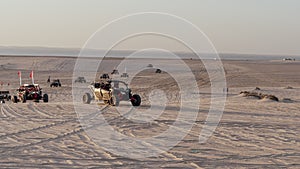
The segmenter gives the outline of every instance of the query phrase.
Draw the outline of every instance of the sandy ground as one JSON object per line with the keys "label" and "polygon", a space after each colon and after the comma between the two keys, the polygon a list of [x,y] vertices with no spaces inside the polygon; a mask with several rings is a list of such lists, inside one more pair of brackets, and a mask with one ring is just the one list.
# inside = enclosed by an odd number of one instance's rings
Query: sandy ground
{"label": "sandy ground", "polygon": [[[29,74],[31,69],[35,68],[35,81],[40,84],[44,92],[49,94],[49,103],[37,103],[31,102],[14,104],[10,102],[1,105],[0,120],[0,168],[300,168],[300,123],[300,62],[268,61],[223,61],[229,91],[225,109],[221,120],[215,132],[206,143],[198,144],[199,134],[205,122],[210,104],[210,84],[203,66],[199,65],[199,61],[191,60],[185,60],[194,73],[200,90],[201,103],[197,119],[192,129],[182,141],[167,152],[161,154],[157,157],[150,157],[143,159],[133,159],[116,155],[106,150],[92,141],[91,137],[83,130],[75,112],[72,96],[72,73],[76,60],[72,58],[28,57],[0,57],[0,78],[4,84],[0,90],[10,90],[12,94],[19,84],[17,72],[22,71],[23,83],[30,83]],[[179,108],[178,87],[175,82],[168,74],[164,73],[157,75],[150,71],[146,71],[139,74],[131,85],[132,89],[142,96],[142,106],[138,109],[146,111],[150,105],[149,96],[153,89],[159,89],[166,92],[169,102],[162,115],[150,124],[141,124],[130,121],[116,112],[115,107],[107,107],[101,104],[94,103],[90,106],[97,106],[103,110],[103,114],[110,125],[114,127],[116,131],[128,136],[137,138],[150,137],[164,131],[174,122]],[[260,86],[262,93],[276,95],[281,101],[259,100],[240,96],[239,92],[245,90],[251,91]],[[60,88],[50,88],[46,81],[49,75],[52,79],[59,78],[64,85]],[[117,60],[110,60],[102,66],[111,69]],[[120,107],[130,107],[130,103],[121,103]],[[293,101],[288,103],[282,100],[287,97]],[[286,89],[287,85],[294,88]],[[9,81],[10,86],[6,86]]]}

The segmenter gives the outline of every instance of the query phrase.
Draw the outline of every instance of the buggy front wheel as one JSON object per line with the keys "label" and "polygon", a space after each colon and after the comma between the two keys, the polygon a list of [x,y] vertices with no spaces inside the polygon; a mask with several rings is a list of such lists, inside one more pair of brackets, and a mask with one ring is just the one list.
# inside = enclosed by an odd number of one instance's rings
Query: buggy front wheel
{"label": "buggy front wheel", "polygon": [[85,93],[83,96],[83,103],[86,104],[90,104],[92,99],[92,98],[90,94],[91,93]]}
{"label": "buggy front wheel", "polygon": [[18,103],[18,99],[17,96],[13,96],[13,100],[12,98],[13,103]]}
{"label": "buggy front wheel", "polygon": [[26,99],[27,100],[25,93],[22,98],[22,102],[25,103],[26,103]]}
{"label": "buggy front wheel", "polygon": [[139,95],[135,94],[134,94],[131,99],[132,106],[140,106],[141,102],[141,97]]}
{"label": "buggy front wheel", "polygon": [[43,96],[43,102],[47,103],[48,101],[48,96],[49,95],[45,94]]}

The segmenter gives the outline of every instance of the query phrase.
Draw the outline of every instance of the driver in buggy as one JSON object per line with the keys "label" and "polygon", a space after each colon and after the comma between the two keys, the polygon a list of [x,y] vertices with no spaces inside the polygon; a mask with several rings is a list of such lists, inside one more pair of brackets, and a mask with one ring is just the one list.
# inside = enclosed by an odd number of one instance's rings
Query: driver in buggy
{"label": "driver in buggy", "polygon": [[111,81],[107,81],[104,83],[103,81],[100,85],[100,92],[103,99],[104,100],[108,100],[110,99],[111,91],[110,92],[111,86]]}

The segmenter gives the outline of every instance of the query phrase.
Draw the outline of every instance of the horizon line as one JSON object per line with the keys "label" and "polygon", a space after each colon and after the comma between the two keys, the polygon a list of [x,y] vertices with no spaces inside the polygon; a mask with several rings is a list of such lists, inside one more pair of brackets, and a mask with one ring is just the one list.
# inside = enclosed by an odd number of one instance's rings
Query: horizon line
{"label": "horizon line", "polygon": [[[1,52],[1,48],[13,48],[17,50],[18,49],[30,49],[35,50],[33,49],[39,50],[37,49],[42,49],[47,50],[45,49],[52,50],[65,50],[69,52],[78,52],[78,56],[82,48],[68,47],[62,47],[42,46],[0,46],[0,55],[2,56],[6,55],[13,56],[20,56],[24,55],[28,56],[35,55],[41,56],[44,54],[30,54],[26,53],[14,54],[6,54]],[[226,55],[235,55],[254,56],[272,56],[295,57],[300,57],[300,54],[285,54],[281,53],[277,54],[267,53],[256,53],[236,52],[228,52],[208,53],[205,52],[201,53],[196,53],[188,51],[173,51],[173,53],[182,54],[207,54],[211,55],[211,54]],[[111,50],[110,52],[129,52],[136,51],[139,49],[119,49],[115,50]],[[85,50],[89,50],[92,52],[101,51],[105,51],[105,49],[98,49],[91,48]],[[53,56],[64,56],[75,57],[75,56],[71,54],[72,55],[50,55]],[[161,51],[156,51],[153,53],[158,53]],[[44,56],[48,56],[47,54]]]}

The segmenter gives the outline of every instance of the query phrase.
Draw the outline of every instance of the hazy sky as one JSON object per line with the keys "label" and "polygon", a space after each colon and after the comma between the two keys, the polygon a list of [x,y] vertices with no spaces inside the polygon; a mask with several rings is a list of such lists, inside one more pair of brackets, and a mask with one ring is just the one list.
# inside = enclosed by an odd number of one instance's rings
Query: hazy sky
{"label": "hazy sky", "polygon": [[[132,13],[141,12],[161,12],[173,14],[184,18],[190,21],[199,27],[211,40],[219,52],[247,53],[258,54],[293,54],[300,55],[300,0],[186,0],[107,0],[105,1],[101,0],[0,0],[0,46],[41,46],[81,48],[88,38],[99,28],[112,20]],[[148,41],[144,43],[152,43]]]}

